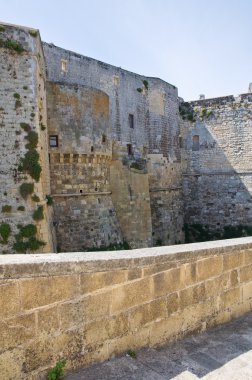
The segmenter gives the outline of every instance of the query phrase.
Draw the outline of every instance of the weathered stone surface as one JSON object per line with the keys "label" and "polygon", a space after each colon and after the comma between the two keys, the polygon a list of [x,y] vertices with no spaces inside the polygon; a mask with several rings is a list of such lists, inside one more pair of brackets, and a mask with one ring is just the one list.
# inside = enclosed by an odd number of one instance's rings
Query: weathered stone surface
{"label": "weathered stone surface", "polygon": [[[242,252],[244,258],[251,249],[252,237],[224,241],[126,251],[29,255],[0,255],[0,272],[2,276],[0,287],[3,297],[2,306],[0,310],[0,366],[7,379],[24,378],[36,380],[45,374],[61,358],[67,359],[67,369],[73,369],[98,361],[102,361],[131,349],[163,344],[168,341],[176,340],[194,332],[200,332],[211,326],[226,322],[252,309],[252,291],[250,277],[250,263],[235,259],[233,254]],[[203,356],[201,360],[209,360]]]}

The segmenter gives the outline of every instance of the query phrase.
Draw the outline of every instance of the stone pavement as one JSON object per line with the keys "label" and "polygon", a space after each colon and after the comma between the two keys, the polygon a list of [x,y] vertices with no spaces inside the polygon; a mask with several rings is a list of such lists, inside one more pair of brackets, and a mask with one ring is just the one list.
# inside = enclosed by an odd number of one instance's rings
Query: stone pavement
{"label": "stone pavement", "polygon": [[101,364],[97,364],[66,376],[64,380],[157,380],[169,379],[178,380],[195,380],[199,379],[204,380],[252,380],[252,312],[245,316],[226,324],[215,327],[201,334],[191,336],[182,340],[168,345],[161,348],[150,348],[139,350],[136,359],[127,356],[119,357]]}

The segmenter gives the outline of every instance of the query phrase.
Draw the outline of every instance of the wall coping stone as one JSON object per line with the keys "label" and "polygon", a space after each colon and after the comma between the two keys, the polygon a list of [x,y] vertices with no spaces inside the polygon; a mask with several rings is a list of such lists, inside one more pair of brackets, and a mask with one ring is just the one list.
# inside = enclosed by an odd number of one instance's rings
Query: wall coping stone
{"label": "wall coping stone", "polygon": [[49,276],[63,274],[68,274],[103,271],[109,270],[128,269],[141,266],[143,267],[168,262],[178,263],[195,261],[200,257],[206,257],[239,250],[252,249],[252,237],[245,237],[241,238],[178,245],[127,250],[99,252],[81,252],[42,254],[30,254],[0,255],[0,279],[41,276]]}

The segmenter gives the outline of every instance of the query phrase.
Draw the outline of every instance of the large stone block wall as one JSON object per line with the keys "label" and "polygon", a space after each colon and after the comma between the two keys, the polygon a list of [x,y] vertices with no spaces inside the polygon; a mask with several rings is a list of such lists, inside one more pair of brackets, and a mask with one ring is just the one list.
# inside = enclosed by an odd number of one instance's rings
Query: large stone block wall
{"label": "large stone block wall", "polygon": [[[251,147],[252,139],[252,94],[243,94],[236,98],[232,96],[186,103],[191,115],[193,111],[195,122],[181,121],[181,135],[183,139],[182,153],[183,159],[183,193],[185,209],[185,222],[190,225],[199,224],[207,227],[212,231],[221,232],[225,226],[252,225],[252,200],[251,196],[252,182],[252,169],[251,165],[252,153]],[[194,135],[199,136],[199,145],[196,150],[192,140]]]}
{"label": "large stone block wall", "polygon": [[[50,195],[50,188],[46,124],[47,120],[46,113],[45,70],[40,38],[38,31],[16,26],[1,24],[0,38],[2,45],[0,49],[0,138],[1,142],[0,157],[1,166],[0,175],[0,224],[4,223],[10,225],[11,233],[7,244],[3,244],[3,238],[0,244],[0,253],[8,253],[13,252],[12,246],[16,242],[14,237],[19,231],[18,225],[36,224],[37,230],[37,238],[45,243],[45,247],[40,247],[40,252],[53,252],[53,242],[51,218],[51,211],[46,202],[46,195]],[[40,178],[37,182],[29,176],[27,172],[21,172],[19,168],[21,160],[27,151],[27,132],[21,128],[21,123],[26,123],[31,131],[36,132],[38,136],[38,144],[36,149],[39,154],[39,163],[42,168]],[[33,202],[30,195],[26,200],[21,197],[19,189],[21,184],[27,182],[34,183],[34,193],[39,198],[39,202]],[[33,213],[39,207],[43,207],[44,213],[44,219],[35,223],[32,217]],[[15,44],[22,49],[18,52],[12,48]],[[6,41],[9,41],[9,45],[5,45]],[[6,206],[10,206],[6,213]]]}
{"label": "large stone block wall", "polygon": [[110,165],[112,153],[111,132],[109,121],[109,98],[104,92],[84,86],[70,85],[59,83],[47,83],[48,135],[58,135],[58,147],[49,147],[50,161],[50,169],[52,192],[54,200],[54,222],[56,229],[58,251],[77,251],[90,248],[105,246],[122,243],[122,236],[111,197],[110,182]]}
{"label": "large stone block wall", "polygon": [[152,226],[150,202],[149,183],[149,177],[145,170],[140,170],[123,165],[120,160],[112,160],[110,167],[111,195],[116,212],[117,217],[121,228],[124,240],[133,248],[147,247],[152,246]]}
{"label": "large stone block wall", "polygon": [[68,370],[107,359],[130,349],[160,345],[180,338],[192,332],[199,332],[214,325],[226,322],[252,309],[252,237],[231,240],[138,250],[114,252],[31,255],[5,255],[0,257],[0,374],[6,380],[40,380],[59,359],[66,358]]}
{"label": "large stone block wall", "polygon": [[160,154],[148,155],[148,171],[149,179],[150,197],[153,237],[153,245],[163,245],[178,244],[184,242],[183,223],[184,225],[184,210],[182,188],[182,175],[181,164],[180,162],[170,163],[167,158]]}

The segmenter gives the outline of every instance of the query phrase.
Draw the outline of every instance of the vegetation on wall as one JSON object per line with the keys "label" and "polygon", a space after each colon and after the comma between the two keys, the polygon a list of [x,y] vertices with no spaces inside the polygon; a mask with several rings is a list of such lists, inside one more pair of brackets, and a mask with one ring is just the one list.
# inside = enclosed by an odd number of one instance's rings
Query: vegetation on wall
{"label": "vegetation on wall", "polygon": [[39,202],[40,200],[40,198],[35,194],[34,194],[31,199],[32,199],[33,202]]}
{"label": "vegetation on wall", "polygon": [[47,203],[48,206],[51,206],[53,203],[53,199],[50,195],[46,195]]}
{"label": "vegetation on wall", "polygon": [[181,116],[183,120],[187,120],[191,122],[195,122],[196,120],[196,113],[193,108],[189,103],[182,103],[181,105],[180,103],[179,110],[180,116]]}
{"label": "vegetation on wall", "polygon": [[147,80],[143,80],[143,84],[146,90],[148,90],[148,88],[149,84]]}
{"label": "vegetation on wall", "polygon": [[13,246],[13,248],[16,252],[23,253],[27,253],[27,251],[35,251],[39,249],[41,247],[45,245],[45,242],[41,241],[36,238],[37,228],[36,226],[32,224],[27,224],[29,225],[22,226],[18,226],[19,230],[19,232],[15,237],[16,241]]}
{"label": "vegetation on wall", "polygon": [[2,212],[5,213],[10,213],[12,210],[12,206],[10,205],[3,205],[2,208]]}
{"label": "vegetation on wall", "polygon": [[37,221],[44,219],[43,206],[39,206],[34,212],[33,214],[33,218],[36,222]]}
{"label": "vegetation on wall", "polygon": [[32,183],[25,183],[21,184],[21,185],[19,189],[21,196],[25,199],[27,199],[29,195],[31,195],[33,193],[34,189],[34,184]]}
{"label": "vegetation on wall", "polygon": [[48,380],[58,380],[63,379],[64,372],[64,368],[66,364],[66,360],[61,360],[56,363],[55,367],[52,368],[48,373]]}
{"label": "vegetation on wall", "polygon": [[0,40],[0,48],[5,48],[17,53],[20,54],[25,51],[25,50],[21,44],[18,41],[10,39],[5,40],[1,39]]}
{"label": "vegetation on wall", "polygon": [[39,181],[42,169],[39,163],[39,154],[36,149],[32,147],[32,143],[26,145],[27,148],[29,148],[24,157],[20,159],[20,164],[18,168],[19,171],[26,172],[37,182]]}
{"label": "vegetation on wall", "polygon": [[37,37],[38,33],[36,30],[29,30],[29,34],[33,37],[35,37],[33,38]]}
{"label": "vegetation on wall", "polygon": [[20,126],[25,132],[29,132],[31,129],[30,125],[24,122],[22,122],[21,121]]}
{"label": "vegetation on wall", "polygon": [[0,243],[2,244],[6,244],[8,243],[8,239],[10,235],[11,231],[11,228],[9,224],[7,223],[1,223],[0,228],[0,234],[1,238]]}
{"label": "vegetation on wall", "polygon": [[183,229],[185,234],[185,243],[200,242],[227,239],[243,237],[248,236],[252,236],[252,226],[244,225],[231,226],[231,225],[224,226],[224,229],[218,229],[214,230],[209,228],[209,226],[200,224],[185,224]]}

